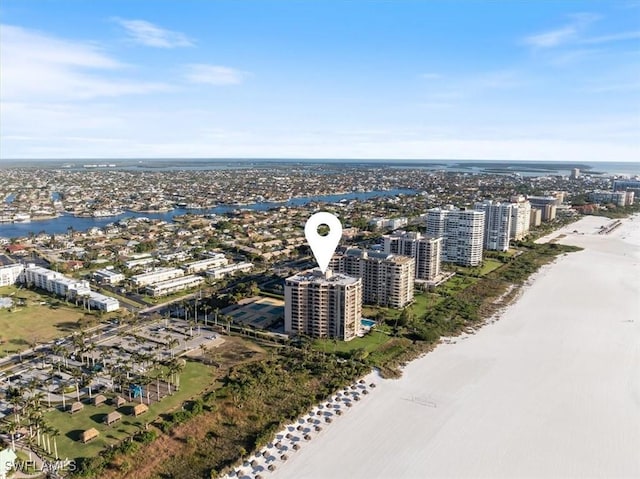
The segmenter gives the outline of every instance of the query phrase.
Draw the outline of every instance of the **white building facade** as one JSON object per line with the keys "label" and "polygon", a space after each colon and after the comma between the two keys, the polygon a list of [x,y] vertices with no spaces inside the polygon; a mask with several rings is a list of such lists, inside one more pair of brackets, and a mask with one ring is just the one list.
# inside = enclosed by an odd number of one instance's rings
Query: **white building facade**
{"label": "white building facade", "polygon": [[508,251],[510,245],[513,210],[513,204],[507,203],[495,202],[491,200],[486,200],[480,203],[475,203],[474,210],[484,212],[485,216],[484,227],[484,249],[498,251]]}
{"label": "white building facade", "polygon": [[184,272],[182,269],[174,268],[156,268],[155,270],[145,273],[132,276],[131,279],[132,284],[137,287],[141,287],[175,278],[184,276]]}
{"label": "white building facade", "polygon": [[484,227],[485,215],[483,211],[463,210],[451,207],[445,208],[435,208],[427,211],[426,224],[426,232],[430,237],[443,237],[442,252],[442,260],[465,266],[478,266],[482,261],[482,253],[484,241]]}
{"label": "white building facade", "polygon": [[81,301],[89,309],[96,309],[108,312],[115,311],[120,308],[119,301],[115,298],[91,291],[88,281],[82,280],[81,281],[66,277],[60,273],[30,264],[25,269],[21,281],[27,284],[27,286],[34,286],[70,300]]}
{"label": "white building facade", "polygon": [[17,283],[24,271],[24,265],[20,264],[10,264],[8,265],[0,266],[0,287],[13,285]]}

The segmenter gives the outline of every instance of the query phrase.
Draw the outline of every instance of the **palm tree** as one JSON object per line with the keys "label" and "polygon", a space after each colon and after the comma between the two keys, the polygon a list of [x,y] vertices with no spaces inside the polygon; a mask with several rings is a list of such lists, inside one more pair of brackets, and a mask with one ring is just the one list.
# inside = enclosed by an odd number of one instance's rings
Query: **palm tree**
{"label": "palm tree", "polygon": [[52,354],[59,357],[57,362],[58,366],[58,371],[60,374],[60,357],[62,356],[62,352],[64,349],[61,345],[55,344],[51,347]]}
{"label": "palm tree", "polygon": [[15,444],[15,435],[19,427],[18,423],[15,417],[14,418],[14,419],[9,422],[8,427],[8,431],[11,436],[12,445],[12,449],[15,453],[16,449]]}
{"label": "palm tree", "polygon": [[208,302],[205,302],[202,308],[204,312],[204,324],[206,328],[208,325],[208,312],[212,309]]}
{"label": "palm tree", "polygon": [[76,392],[77,401],[80,401],[79,385],[79,381],[82,375],[77,369],[73,369],[75,370],[72,370],[71,375],[73,378],[75,382]]}
{"label": "palm tree", "polygon": [[50,432],[53,437],[54,441],[54,451],[55,459],[57,460],[59,459],[57,447],[57,441],[56,437],[60,435],[60,431],[56,428],[52,428],[51,427]]}

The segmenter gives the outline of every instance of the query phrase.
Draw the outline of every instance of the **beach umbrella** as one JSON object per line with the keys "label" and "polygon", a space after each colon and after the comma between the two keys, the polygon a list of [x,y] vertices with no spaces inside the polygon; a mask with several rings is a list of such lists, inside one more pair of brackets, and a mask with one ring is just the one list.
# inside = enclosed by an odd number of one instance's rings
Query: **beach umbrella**
{"label": "beach umbrella", "polygon": [[366,395],[367,394],[369,394],[369,391],[365,389],[362,393]]}
{"label": "beach umbrella", "polygon": [[351,407],[352,405],[352,403],[351,402],[347,402],[346,405],[347,407]]}
{"label": "beach umbrella", "polygon": [[330,423],[332,422],[332,419],[330,417],[326,417],[325,420],[325,422]]}
{"label": "beach umbrella", "polygon": [[360,379],[359,382],[360,384],[364,384],[365,383],[364,379]]}
{"label": "beach umbrella", "polygon": [[257,474],[259,475],[255,475],[255,479],[263,479],[261,475]]}
{"label": "beach umbrella", "polygon": [[302,427],[300,424],[296,429],[299,431],[303,430],[302,429]]}
{"label": "beach umbrella", "polygon": [[355,401],[359,401],[360,399],[360,397],[359,396],[355,396],[354,399]]}
{"label": "beach umbrella", "polygon": [[320,432],[322,429],[322,427],[318,425],[319,426],[315,426],[315,430],[318,432]]}
{"label": "beach umbrella", "polygon": [[282,443],[280,441],[276,443],[275,446],[275,447],[279,449],[280,448],[282,447]]}
{"label": "beach umbrella", "polygon": [[314,421],[310,416],[307,420],[308,423],[312,423]]}
{"label": "beach umbrella", "polygon": [[297,443],[292,446],[294,450],[298,450],[300,447]]}
{"label": "beach umbrella", "polygon": [[374,388],[377,386],[373,383],[372,382],[369,386],[372,388]]}
{"label": "beach umbrella", "polygon": [[336,411],[337,416],[338,415],[342,415],[342,409],[341,411],[340,409]]}
{"label": "beach umbrella", "polygon": [[288,439],[290,439],[292,437],[291,433],[287,433],[285,437]]}
{"label": "beach umbrella", "polygon": [[289,457],[285,454],[284,454],[280,456],[280,459],[284,461],[286,461],[288,458]]}
{"label": "beach umbrella", "polygon": [[265,450],[262,454],[263,457],[266,458],[269,456],[269,453],[266,451]]}
{"label": "beach umbrella", "polygon": [[304,437],[305,440],[309,441],[311,439],[310,435],[306,434]]}
{"label": "beach umbrella", "polygon": [[255,468],[256,466],[257,468],[258,462],[258,461],[254,459],[255,460],[252,460],[250,464],[251,464],[251,466]]}
{"label": "beach umbrella", "polygon": [[274,471],[276,468],[274,464],[270,464],[268,467],[268,468],[270,471]]}

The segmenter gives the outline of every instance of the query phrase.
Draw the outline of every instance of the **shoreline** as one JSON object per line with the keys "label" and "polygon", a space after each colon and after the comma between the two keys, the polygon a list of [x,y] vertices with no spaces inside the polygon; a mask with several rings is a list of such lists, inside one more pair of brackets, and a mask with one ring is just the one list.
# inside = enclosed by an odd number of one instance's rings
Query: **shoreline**
{"label": "shoreline", "polygon": [[[560,229],[537,241],[549,241],[555,239],[563,243],[585,247],[583,251],[560,256],[551,263],[543,266],[520,287],[513,298],[472,332],[453,337],[443,337],[435,348],[407,364],[400,379],[382,379],[374,371],[365,377],[365,381],[377,383],[380,387],[323,431],[288,457],[286,462],[272,455],[270,464],[275,464],[275,471],[268,471],[266,461],[261,469],[244,468],[242,476],[228,475],[223,477],[254,478],[257,473],[265,478],[324,477],[422,477],[423,471],[417,463],[430,463],[440,455],[430,450],[443,441],[434,431],[426,432],[420,445],[402,445],[407,433],[399,430],[394,414],[402,416],[406,427],[413,429],[415,420],[420,418],[420,411],[429,416],[426,422],[446,430],[444,437],[457,436],[456,432],[447,430],[448,423],[458,423],[455,406],[473,394],[473,385],[477,379],[471,372],[489,373],[492,363],[501,361],[499,356],[488,363],[466,364],[468,371],[441,364],[442,369],[433,364],[443,362],[432,358],[443,355],[458,358],[470,347],[482,359],[490,349],[484,347],[476,351],[478,341],[491,343],[494,348],[506,347],[489,336],[506,332],[517,332],[528,325],[517,325],[523,302],[530,303],[532,298],[560,272],[580,261],[580,256],[594,254],[606,243],[624,241],[629,249],[623,256],[634,255],[638,258],[640,214],[623,220],[623,226],[606,235],[595,237],[599,226],[609,224],[612,220],[601,217],[587,217]],[[448,466],[440,463],[438,472],[428,474],[437,477],[526,477],[543,475],[571,477],[580,477],[580,468],[565,464],[554,471],[546,471],[538,465],[531,464],[524,472],[504,457],[494,457],[502,467],[494,467],[472,449],[467,452],[480,467],[468,468],[456,461],[455,450],[448,450],[452,463]],[[599,463],[600,470],[610,477],[625,477],[629,473],[640,474],[640,464],[635,471],[627,459],[626,466],[628,473],[621,466],[616,473],[614,465],[608,468]],[[359,441],[367,439],[373,441],[380,439],[394,453],[385,461],[385,450],[368,451]],[[415,373],[423,370],[446,385],[443,391],[428,387],[428,381]],[[628,435],[631,439],[625,450],[629,450],[632,445],[640,446],[640,433],[634,435],[631,431]],[[559,466],[562,462],[553,451],[546,451],[554,457],[552,464]],[[470,404],[476,414],[489,414],[476,405]],[[345,454],[353,440],[353,458]],[[503,393],[509,394],[508,385],[500,384]],[[469,389],[460,399],[454,393]],[[603,268],[608,267],[587,262],[587,266]],[[535,321],[535,314],[529,313],[528,322]],[[541,359],[553,373],[553,365]],[[446,412],[446,418],[438,418],[438,412]],[[518,378],[519,374],[510,370],[509,374]],[[407,414],[408,409],[415,410],[415,415]],[[631,274],[639,269],[637,261]],[[374,420],[365,420],[369,413]],[[636,352],[636,361],[639,361],[640,353]],[[479,420],[472,415],[467,420]],[[392,395],[396,404],[390,404]],[[589,471],[598,471],[595,466]],[[418,457],[407,458],[407,454]],[[293,423],[278,434],[286,431]],[[404,404],[397,404],[399,398]],[[427,385],[427,395],[423,392]],[[502,409],[491,413],[501,413]],[[307,415],[297,421],[307,419]]]}

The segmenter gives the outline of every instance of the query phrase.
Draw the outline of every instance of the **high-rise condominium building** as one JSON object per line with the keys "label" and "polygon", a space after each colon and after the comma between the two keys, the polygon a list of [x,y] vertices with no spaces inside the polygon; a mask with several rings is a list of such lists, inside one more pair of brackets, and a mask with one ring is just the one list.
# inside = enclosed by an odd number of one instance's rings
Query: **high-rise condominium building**
{"label": "high-rise condominium building", "polygon": [[482,254],[484,235],[484,225],[485,215],[483,211],[463,210],[451,207],[445,208],[435,208],[427,211],[426,226],[426,234],[433,237],[443,237],[442,260],[465,266],[478,266],[482,261]]}
{"label": "high-rise condominium building", "polygon": [[317,338],[333,338],[343,340],[350,340],[357,336],[361,329],[362,303],[363,290],[362,285],[362,279],[334,273],[329,269],[323,274],[318,268],[300,273],[286,279],[285,284],[285,332],[289,334],[303,334]]}
{"label": "high-rise condominium building", "polygon": [[415,278],[423,280],[432,281],[436,279],[440,275],[442,251],[442,245],[443,241],[442,237],[433,237],[425,236],[417,232],[408,232],[400,231],[392,234],[383,236],[383,242],[384,252],[400,255],[413,257],[415,261]]}
{"label": "high-rise condominium building", "polygon": [[334,255],[330,266],[332,270],[354,277],[362,278],[363,302],[367,304],[380,305],[395,308],[402,308],[413,301],[414,293],[415,260],[407,256],[399,256],[387,253],[362,250],[358,248],[348,248]]}
{"label": "high-rise condominium building", "polygon": [[522,196],[512,196],[511,200],[513,207],[512,211],[511,232],[511,238],[518,241],[524,239],[527,235],[529,233],[531,220],[531,204]]}
{"label": "high-rise condominium building", "polygon": [[486,201],[475,203],[474,210],[484,212],[485,216],[484,227],[484,249],[489,250],[508,251],[511,236],[512,218],[514,206],[510,203],[493,202],[492,200],[484,200]]}
{"label": "high-rise condominium building", "polygon": [[556,216],[557,206],[562,203],[557,196],[528,196],[528,199],[531,204],[531,208],[540,209],[543,222],[550,221],[554,220]]}

